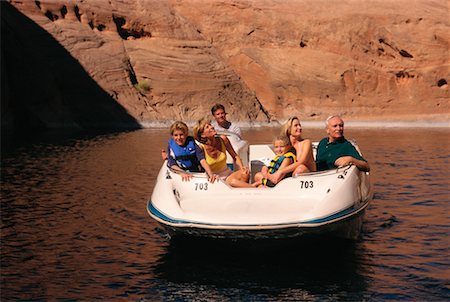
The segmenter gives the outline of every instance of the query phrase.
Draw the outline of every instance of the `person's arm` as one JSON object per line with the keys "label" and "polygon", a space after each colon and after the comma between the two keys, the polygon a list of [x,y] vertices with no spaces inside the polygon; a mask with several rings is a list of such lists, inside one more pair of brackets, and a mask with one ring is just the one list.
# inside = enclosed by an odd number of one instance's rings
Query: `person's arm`
{"label": "person's arm", "polygon": [[176,164],[169,167],[173,169],[174,170],[179,171],[182,178],[182,181],[190,181],[192,177],[192,174],[189,173],[184,170],[177,165]]}
{"label": "person's arm", "polygon": [[206,160],[203,148],[196,144],[195,145],[196,155],[197,159],[202,167],[203,167],[205,171],[208,176],[208,180],[212,183],[217,179],[216,175],[214,175],[210,167],[206,161]]}
{"label": "person's arm", "polygon": [[280,167],[277,171],[272,174],[271,173],[271,178],[270,180],[274,183],[278,183],[281,179],[285,177],[286,174],[291,173],[295,170],[298,165],[301,165],[297,163],[299,162],[292,163],[292,161],[290,164],[284,167]]}
{"label": "person's arm", "polygon": [[163,149],[161,151],[161,156],[163,161],[167,160],[168,158],[167,151]]}
{"label": "person's arm", "polygon": [[174,170],[179,171],[183,181],[189,181],[192,177],[193,176],[189,173],[188,173],[180,167],[178,165],[175,159],[175,158],[172,157],[170,147],[168,147],[167,152],[168,155],[167,160],[167,166]]}
{"label": "person's arm", "polygon": [[236,153],[229,140],[225,135],[221,135],[220,137],[224,142],[226,149],[238,166],[240,170],[241,169],[245,170],[248,168],[244,167],[244,166],[242,161],[239,155]]}
{"label": "person's arm", "polygon": [[205,159],[205,153],[203,149],[203,145],[201,148],[196,142],[195,144],[195,154],[198,161],[199,162],[201,162],[202,159]]}
{"label": "person's arm", "polygon": [[283,179],[286,174],[290,172],[284,173],[279,174],[283,176],[280,177],[279,175],[273,175],[278,171],[283,169],[287,169],[291,166],[294,166],[290,164],[292,164],[292,160],[293,159],[286,157],[282,162],[279,168],[275,173],[271,174],[268,173],[265,177],[273,183],[276,184]]}
{"label": "person's arm", "polygon": [[177,165],[175,158],[173,158],[172,154],[171,156],[171,151],[169,146],[168,145],[166,153],[165,151],[165,154],[167,156],[165,160],[167,160],[167,165],[168,167],[172,167],[173,165]]}
{"label": "person's arm", "polygon": [[344,166],[352,164],[356,166],[359,170],[366,172],[370,172],[370,168],[369,163],[363,160],[357,159],[351,156],[344,156],[337,159],[334,164],[338,167]]}
{"label": "person's arm", "polygon": [[355,146],[350,143],[352,142],[347,141],[348,147],[344,154],[335,160],[334,165],[338,167],[353,164],[360,170],[365,172],[369,172],[370,171],[370,167],[368,163],[361,155],[355,147]]}
{"label": "person's arm", "polygon": [[212,183],[217,179],[217,176],[213,174],[213,173],[210,167],[206,161],[206,159],[199,160],[201,165],[205,170],[205,171],[208,176],[208,180]]}

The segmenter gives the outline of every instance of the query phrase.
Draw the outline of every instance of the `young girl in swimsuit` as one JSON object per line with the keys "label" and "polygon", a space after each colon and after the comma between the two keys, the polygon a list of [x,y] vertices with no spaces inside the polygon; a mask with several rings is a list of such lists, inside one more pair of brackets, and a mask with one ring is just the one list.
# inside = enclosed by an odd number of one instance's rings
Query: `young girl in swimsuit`
{"label": "young girl in swimsuit", "polygon": [[[273,187],[279,182],[272,182],[269,178],[268,180],[269,175],[274,173],[280,169],[282,169],[296,162],[295,150],[294,150],[286,136],[277,136],[273,141],[274,150],[276,155],[271,162],[269,167],[267,166],[262,167],[261,171],[255,174],[253,186],[262,187],[260,186]],[[292,173],[287,173],[283,178],[292,176]]]}
{"label": "young girl in swimsuit", "polygon": [[[229,185],[235,187],[252,187],[252,185],[248,183],[250,177],[248,168],[244,167],[241,159],[232,146],[228,138],[224,135],[217,136],[217,133],[215,129],[211,124],[209,119],[205,118],[199,120],[194,128],[194,138],[201,143],[200,145],[204,151],[206,161],[210,167],[213,173],[217,175]],[[227,156],[226,154],[227,150],[239,168],[239,170],[234,172],[227,167],[226,160]]]}
{"label": "young girl in swimsuit", "polygon": [[280,169],[276,172],[272,174],[268,175],[268,177],[272,182],[276,181],[277,182],[287,174],[292,172],[293,176],[303,173],[312,172],[316,172],[316,165],[314,160],[311,141],[308,139],[302,139],[302,129],[300,121],[296,116],[289,118],[287,122],[283,125],[282,135],[285,135],[290,141],[292,146],[295,148],[296,152],[297,162],[294,163],[284,168]]}

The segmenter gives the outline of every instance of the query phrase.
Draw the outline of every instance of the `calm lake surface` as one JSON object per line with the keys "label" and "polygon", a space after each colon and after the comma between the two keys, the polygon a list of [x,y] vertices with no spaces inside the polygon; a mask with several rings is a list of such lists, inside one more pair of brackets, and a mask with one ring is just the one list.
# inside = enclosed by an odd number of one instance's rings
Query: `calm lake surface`
{"label": "calm lake surface", "polygon": [[[53,134],[31,138],[3,148],[1,166],[1,301],[67,300],[148,301],[450,301],[449,205],[450,195],[450,128],[402,128],[358,129],[346,128],[346,137],[356,139],[372,168],[371,175],[375,196],[367,211],[361,239],[355,242],[319,240],[292,246],[250,249],[244,246],[225,248],[199,242],[180,246],[167,240],[160,228],[147,214],[146,203],[151,195],[157,173],[162,163],[159,151],[167,144],[168,130],[144,130],[111,134],[88,134],[70,138]],[[268,143],[279,130],[272,128],[258,128],[243,131],[250,143]],[[318,141],[325,134],[323,129],[303,128],[304,136]]]}

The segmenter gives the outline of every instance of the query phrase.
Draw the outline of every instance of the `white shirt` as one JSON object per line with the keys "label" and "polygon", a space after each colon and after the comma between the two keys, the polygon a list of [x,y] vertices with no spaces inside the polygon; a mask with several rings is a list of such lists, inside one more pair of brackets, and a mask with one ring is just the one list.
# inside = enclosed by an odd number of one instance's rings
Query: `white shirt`
{"label": "white shirt", "polygon": [[240,139],[241,137],[241,129],[236,125],[230,122],[230,125],[228,129],[222,127],[216,122],[218,121],[213,120],[211,123],[214,127],[216,131],[221,132],[221,131],[226,132],[231,132],[237,134]]}

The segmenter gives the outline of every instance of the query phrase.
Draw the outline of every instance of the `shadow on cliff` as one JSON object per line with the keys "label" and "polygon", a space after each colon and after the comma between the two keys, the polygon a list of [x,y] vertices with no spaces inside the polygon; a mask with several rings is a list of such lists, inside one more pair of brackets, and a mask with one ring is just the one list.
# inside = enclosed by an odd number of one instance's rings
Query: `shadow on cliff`
{"label": "shadow on cliff", "polygon": [[48,129],[109,130],[135,129],[140,128],[139,123],[113,98],[94,81],[75,58],[56,40],[46,31],[10,4],[2,1],[0,5],[1,13],[1,106],[2,142],[5,137],[18,136],[44,131]]}

